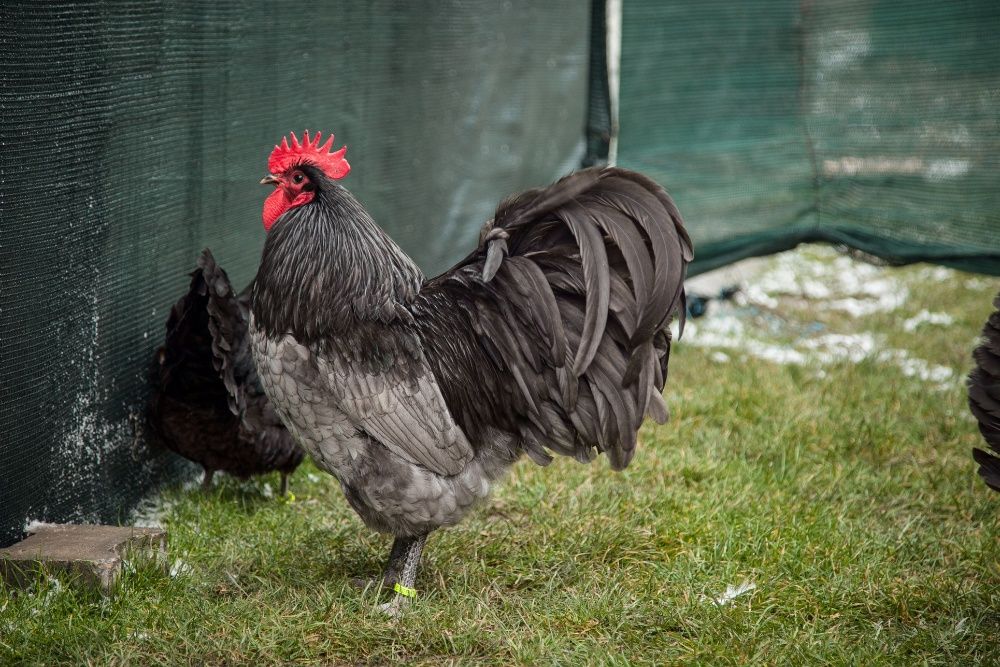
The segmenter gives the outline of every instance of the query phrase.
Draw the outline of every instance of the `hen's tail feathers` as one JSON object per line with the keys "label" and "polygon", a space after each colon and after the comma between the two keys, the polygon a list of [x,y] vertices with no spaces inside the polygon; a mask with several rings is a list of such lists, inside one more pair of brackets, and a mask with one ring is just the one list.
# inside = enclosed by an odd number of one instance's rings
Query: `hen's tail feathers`
{"label": "hen's tail feathers", "polygon": [[160,386],[169,386],[175,374],[183,383],[203,373],[207,376],[211,369],[193,369],[189,366],[207,359],[198,352],[207,348],[211,350],[211,366],[225,386],[229,407],[234,415],[241,416],[246,408],[245,388],[248,374],[254,373],[253,363],[248,347],[248,311],[245,304],[236,296],[226,273],[216,262],[210,250],[205,248],[198,259],[197,269],[192,272],[189,290],[172,308],[167,324],[167,332],[164,346],[159,352],[162,369]]}
{"label": "hen's tail feathers", "polygon": [[[593,457],[592,446],[607,453],[614,469],[625,468],[634,454],[637,432],[645,415],[664,422],[668,413],[662,397],[670,345],[668,326],[673,315],[679,313],[683,329],[685,270],[693,256],[692,245],[674,202],[659,185],[638,173],[615,168],[594,168],[575,173],[546,188],[528,191],[503,202],[481,234],[482,277],[511,309],[528,311],[504,314],[507,324],[493,320],[487,332],[502,352],[517,343],[523,351],[533,346],[517,339],[536,332],[545,343],[542,348],[556,363],[556,386],[547,388],[549,395],[536,396],[525,376],[538,374],[538,359],[529,357],[525,369],[509,361],[519,355],[502,353],[528,402],[546,448],[584,460]],[[549,457],[531,433],[523,433],[528,454],[543,464]],[[533,323],[526,332],[510,321],[519,319]]]}
{"label": "hen's tail feathers", "polygon": [[[980,430],[987,444],[994,453],[1000,454],[1000,293],[993,301],[995,310],[984,325],[981,344],[973,353],[976,364],[968,379],[969,406],[979,425]],[[979,473],[989,487],[1000,491],[1000,459],[983,450],[973,449],[973,457],[980,466]]]}
{"label": "hen's tail feathers", "polygon": [[209,317],[208,324],[212,339],[213,364],[225,386],[229,397],[229,406],[234,415],[245,416],[247,405],[246,391],[256,383],[256,371],[249,346],[249,293],[247,289],[237,297],[226,273],[215,261],[210,251],[207,247],[198,259],[198,267],[201,272],[207,297],[206,309]]}
{"label": "hen's tail feathers", "polygon": [[[153,434],[166,446],[213,469],[220,469],[241,476],[277,469],[290,473],[302,461],[304,454],[294,443],[268,402],[258,380],[250,349],[248,291],[236,296],[226,273],[217,263],[209,250],[205,249],[199,258],[187,291],[172,307],[167,323],[165,342],[154,358],[154,388],[147,415]],[[237,417],[238,421],[226,418],[227,412]]]}

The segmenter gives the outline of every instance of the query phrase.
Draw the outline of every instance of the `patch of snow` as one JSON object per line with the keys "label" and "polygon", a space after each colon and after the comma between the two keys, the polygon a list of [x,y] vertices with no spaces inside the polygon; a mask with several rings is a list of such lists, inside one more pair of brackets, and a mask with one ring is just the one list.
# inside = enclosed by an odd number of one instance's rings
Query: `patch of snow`
{"label": "patch of snow", "polygon": [[975,277],[966,280],[965,285],[966,289],[973,290],[978,290],[985,289],[992,284],[988,281],[981,278]]}
{"label": "patch of snow", "polygon": [[730,356],[720,351],[714,351],[708,356],[712,361],[716,363],[726,363],[730,361]]}
{"label": "patch of snow", "polygon": [[[822,333],[826,328],[817,322],[791,322],[780,314],[780,306],[786,298],[814,300],[819,308],[840,310],[856,317],[896,310],[907,302],[909,291],[900,274],[891,268],[864,263],[824,246],[806,246],[801,249],[776,256],[761,267],[755,276],[739,276],[744,280],[734,298],[728,301],[711,300],[703,317],[688,321],[683,343],[712,349],[709,359],[724,364],[735,352],[775,363],[815,366],[815,377],[825,377],[823,366],[839,363],[859,363],[866,360],[897,367],[904,376],[930,383],[940,390],[952,389],[957,375],[953,369],[913,357],[908,350],[888,348],[872,332],[842,333]],[[950,315],[925,311],[903,322],[903,328],[911,332],[924,325],[948,326],[954,322]],[[956,271],[943,267],[926,266],[918,270],[915,277],[919,281],[942,282],[956,277]],[[781,340],[770,340],[777,334]]]}
{"label": "patch of snow", "polygon": [[839,334],[833,333],[802,341],[802,346],[815,352],[812,358],[823,364],[828,364],[846,360],[852,363],[858,363],[870,356],[875,349],[876,343],[873,335],[867,332],[858,334]]}
{"label": "patch of snow", "polygon": [[949,279],[955,275],[955,270],[947,267],[937,266],[932,269],[932,277],[938,282],[943,282]]}
{"label": "patch of snow", "polygon": [[856,318],[882,312],[891,312],[904,304],[910,295],[905,287],[899,287],[893,291],[885,291],[879,294],[869,293],[867,299],[851,297],[834,300],[827,303],[827,307],[845,312]]}
{"label": "patch of snow", "polygon": [[903,374],[908,377],[916,377],[924,381],[936,383],[939,390],[951,389],[949,384],[956,376],[955,371],[949,367],[930,363],[922,359],[910,357],[908,351],[896,349],[888,349],[879,353],[877,357],[878,361],[887,361],[892,362],[899,367]]}
{"label": "patch of snow", "polygon": [[903,329],[908,332],[913,332],[920,326],[924,324],[928,324],[944,326],[950,326],[954,321],[953,317],[946,313],[934,312],[930,312],[925,309],[919,313],[903,322]]}
{"label": "patch of snow", "polygon": [[776,307],[775,294],[815,300],[828,299],[827,307],[846,312],[855,317],[894,310],[905,303],[909,295],[907,288],[894,278],[884,276],[882,268],[855,261],[848,257],[841,255],[823,257],[823,252],[817,253],[824,259],[828,258],[833,261],[816,261],[799,252],[791,252],[778,256],[773,267],[758,276],[753,285],[745,286],[748,300],[763,305],[769,301],[768,307]]}
{"label": "patch of snow", "polygon": [[951,127],[940,124],[925,123],[921,127],[920,135],[922,139],[928,140],[938,143],[952,143],[961,146],[966,146],[972,144],[972,135],[968,128],[963,124]]}
{"label": "patch of snow", "polygon": [[744,305],[751,304],[759,305],[770,309],[774,309],[778,307],[779,301],[763,290],[757,283],[742,286],[740,291],[737,296]]}
{"label": "patch of snow", "polygon": [[807,361],[803,354],[789,347],[766,343],[744,335],[742,322],[732,316],[710,320],[702,325],[688,324],[685,334],[685,342],[700,347],[731,349],[780,364],[803,364]]}
{"label": "patch of snow", "polygon": [[780,258],[776,267],[769,271],[758,277],[755,283],[756,288],[765,294],[769,295],[776,294],[799,294],[798,283],[798,276],[793,267],[788,266],[782,260],[785,258]]}
{"label": "patch of snow", "polygon": [[760,343],[755,341],[751,341],[746,351],[750,354],[761,359],[780,364],[791,364],[802,365],[807,362],[807,357],[798,351],[788,347],[777,345],[771,345]]}
{"label": "patch of snow", "polygon": [[[853,334],[830,333],[798,340],[794,345],[771,343],[749,335],[744,322],[731,313],[720,313],[687,325],[684,342],[699,347],[714,349],[713,355],[722,354],[727,361],[730,355],[720,350],[737,352],[782,365],[828,365],[844,362],[856,364],[867,360],[894,365],[907,377],[914,377],[926,382],[934,383],[939,390],[949,389],[955,373],[951,368],[912,357],[908,351],[894,348],[880,349],[880,343],[872,333],[864,332]],[[709,356],[713,361],[722,362],[721,357]]]}
{"label": "patch of snow", "polygon": [[801,286],[802,292],[805,297],[813,299],[825,299],[831,297],[831,289],[826,285],[816,280],[804,280]]}
{"label": "patch of snow", "polygon": [[952,279],[955,275],[955,270],[947,267],[939,266],[928,266],[921,269],[917,275],[918,279],[924,281],[929,281],[939,283]]}

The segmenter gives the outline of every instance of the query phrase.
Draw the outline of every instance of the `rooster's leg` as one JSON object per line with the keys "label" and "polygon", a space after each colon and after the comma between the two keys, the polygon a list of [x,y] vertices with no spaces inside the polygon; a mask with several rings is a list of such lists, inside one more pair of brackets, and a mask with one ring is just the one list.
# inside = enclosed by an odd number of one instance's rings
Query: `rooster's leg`
{"label": "rooster's leg", "polygon": [[287,472],[280,472],[280,491],[279,496],[284,497],[287,492],[288,480],[288,476],[289,476]]}
{"label": "rooster's leg", "polygon": [[405,558],[409,545],[413,538],[395,538],[393,542],[388,562],[385,568],[382,578],[383,585],[387,587],[391,587],[400,580],[400,575],[403,568]]}
{"label": "rooster's leg", "polygon": [[212,481],[215,470],[206,468],[201,486],[201,490],[205,493],[209,493],[212,488]]}
{"label": "rooster's leg", "polygon": [[413,538],[394,538],[389,558],[382,575],[373,579],[356,578],[352,580],[352,584],[360,590],[375,589],[381,585],[384,589],[391,589],[400,579],[400,574],[403,568],[406,551]]}
{"label": "rooster's leg", "polygon": [[404,538],[398,538],[394,541],[390,558],[384,577],[388,585],[390,576],[394,581],[394,589],[396,593],[392,601],[381,606],[382,610],[393,616],[398,616],[401,612],[402,607],[410,602],[415,595],[414,584],[423,548],[426,541],[426,535],[416,537]]}

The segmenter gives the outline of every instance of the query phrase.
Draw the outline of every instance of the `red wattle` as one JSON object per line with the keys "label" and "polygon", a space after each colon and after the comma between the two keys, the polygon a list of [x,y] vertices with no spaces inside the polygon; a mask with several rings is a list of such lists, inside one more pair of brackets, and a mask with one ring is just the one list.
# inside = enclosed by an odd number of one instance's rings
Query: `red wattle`
{"label": "red wattle", "polygon": [[283,188],[278,187],[266,198],[263,209],[263,223],[265,231],[269,231],[271,227],[274,223],[289,206],[290,202],[286,196]]}
{"label": "red wattle", "polygon": [[289,199],[287,191],[282,187],[276,187],[273,193],[266,198],[263,209],[263,224],[266,231],[270,231],[270,229],[280,216],[289,209],[295,207],[303,205],[312,201],[315,195],[315,191],[308,191],[300,192],[293,200]]}

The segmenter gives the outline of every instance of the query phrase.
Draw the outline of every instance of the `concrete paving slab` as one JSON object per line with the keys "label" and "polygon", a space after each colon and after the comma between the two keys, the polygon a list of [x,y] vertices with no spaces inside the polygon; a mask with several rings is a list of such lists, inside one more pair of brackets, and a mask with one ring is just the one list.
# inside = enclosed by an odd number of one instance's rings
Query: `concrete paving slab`
{"label": "concrete paving slab", "polygon": [[78,578],[82,583],[99,587],[105,593],[110,592],[121,571],[125,559],[152,559],[166,568],[167,533],[164,529],[94,525],[41,524],[34,528],[30,535],[20,542],[0,550],[0,574],[9,585],[23,588],[31,585],[42,571],[49,573],[62,572]]}

